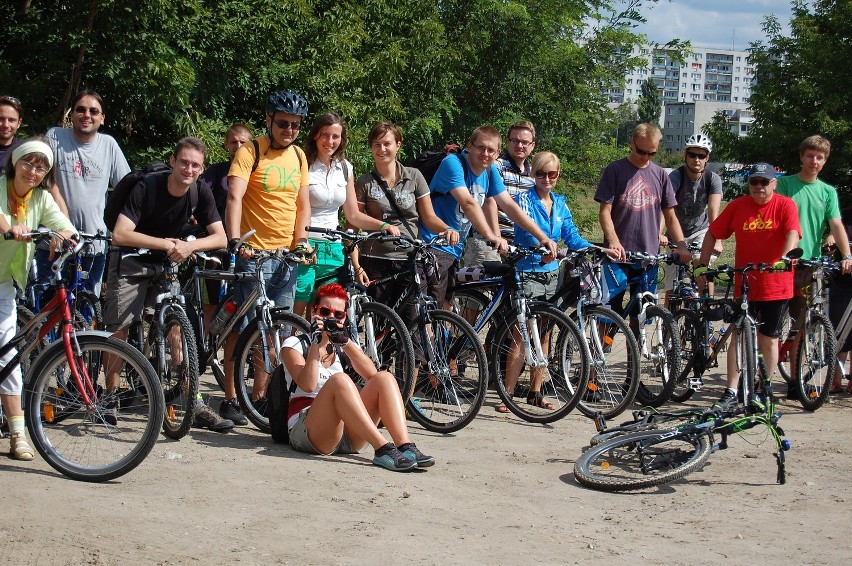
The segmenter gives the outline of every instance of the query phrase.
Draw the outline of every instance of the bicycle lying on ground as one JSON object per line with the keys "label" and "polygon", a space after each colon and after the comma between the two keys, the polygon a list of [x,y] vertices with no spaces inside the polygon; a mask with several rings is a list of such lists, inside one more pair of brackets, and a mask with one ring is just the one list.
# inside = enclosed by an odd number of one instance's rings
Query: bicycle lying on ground
{"label": "bicycle lying on ground", "polygon": [[[71,255],[77,253],[84,245],[62,240],[62,255],[52,264],[54,296],[0,351],[0,356],[5,356],[17,347],[17,352],[0,372],[0,382],[5,381],[22,359],[27,359],[49,331],[59,325],[61,338],[46,347],[37,356],[30,367],[23,397],[26,425],[36,450],[56,470],[73,479],[95,482],[111,480],[129,472],[141,463],[156,443],[163,420],[164,405],[162,389],[153,368],[141,353],[126,343],[100,331],[79,331],[74,325],[70,296],[63,281],[62,266]],[[46,229],[26,234],[37,241],[61,236],[55,232]],[[118,382],[107,383],[109,371],[118,371]],[[107,368],[106,355],[114,361]]]}

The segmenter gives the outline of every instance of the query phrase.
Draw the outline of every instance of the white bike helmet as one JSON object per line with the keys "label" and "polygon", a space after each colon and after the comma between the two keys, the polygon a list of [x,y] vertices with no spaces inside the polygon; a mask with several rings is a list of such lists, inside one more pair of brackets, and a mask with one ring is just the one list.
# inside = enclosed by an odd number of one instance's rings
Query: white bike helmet
{"label": "white bike helmet", "polygon": [[703,134],[699,133],[690,136],[686,142],[685,149],[694,148],[701,148],[707,150],[710,154],[712,151],[712,142],[710,138]]}

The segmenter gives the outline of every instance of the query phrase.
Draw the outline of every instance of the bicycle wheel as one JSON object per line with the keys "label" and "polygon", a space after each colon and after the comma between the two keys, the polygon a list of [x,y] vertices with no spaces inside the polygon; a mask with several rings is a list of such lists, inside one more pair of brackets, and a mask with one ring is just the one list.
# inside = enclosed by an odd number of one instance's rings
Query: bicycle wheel
{"label": "bicycle wheel", "polygon": [[[234,356],[235,370],[235,386],[238,401],[247,419],[263,432],[268,433],[270,429],[267,417],[265,413],[267,403],[266,392],[268,381],[268,374],[265,369],[264,342],[257,319],[253,319],[239,337]],[[269,312],[271,321],[267,334],[268,356],[270,368],[274,370],[280,362],[278,349],[285,339],[293,334],[310,334],[310,327],[306,320],[290,312],[282,310],[273,310]]]}
{"label": "bicycle wheel", "polygon": [[703,368],[707,362],[699,360],[698,356],[704,357],[703,351],[705,340],[703,336],[705,331],[701,315],[691,309],[679,309],[675,315],[675,323],[678,329],[680,338],[680,366],[671,395],[670,400],[683,403],[690,399],[695,391],[688,386],[690,378],[702,376],[704,370],[697,369],[697,365]]}
{"label": "bicycle wheel", "polygon": [[640,411],[634,413],[634,420],[612,427],[608,427],[603,431],[591,437],[589,445],[594,446],[613,439],[613,438],[641,431],[665,429],[670,429],[678,424],[671,421],[680,421],[693,420],[700,417],[707,410],[702,408],[687,409],[646,414]]}
{"label": "bicycle wheel", "polygon": [[[390,308],[385,305],[371,301],[358,304],[357,338],[356,342],[379,369],[388,371],[394,375],[397,381],[403,401],[408,400],[413,393],[415,360],[414,348],[411,337],[402,319]],[[360,376],[352,375],[356,382],[361,380]]]}
{"label": "bicycle wheel", "polygon": [[425,320],[420,319],[409,328],[409,332],[421,332],[421,326],[426,334],[424,349],[428,351],[429,367],[420,367],[415,385],[414,395],[408,401],[406,405],[409,417],[431,432],[450,433],[462,429],[477,415],[484,401],[488,376],[488,368],[484,349],[469,324],[460,316],[452,312],[436,309],[427,312]]}
{"label": "bicycle wheel", "polygon": [[[198,360],[193,330],[185,313],[171,308],[165,317],[161,336],[149,331],[148,339],[151,355],[151,362],[160,378],[164,394],[165,410],[163,429],[166,436],[175,439],[180,439],[188,433],[194,421],[196,399],[199,391],[198,372]],[[160,320],[157,313],[154,320]]]}
{"label": "bicycle wheel", "polygon": [[82,319],[87,330],[98,330],[102,327],[103,321],[103,316],[101,303],[93,293],[86,291],[81,291],[75,294],[74,306],[75,312],[75,320]]}
{"label": "bicycle wheel", "polygon": [[577,459],[574,468],[575,479],[585,486],[604,491],[620,491],[642,489],[661,485],[682,477],[702,467],[710,456],[712,449],[709,437],[704,433],[689,433],[676,430],[650,430],[619,436],[590,448]]}
{"label": "bicycle wheel", "polygon": [[833,327],[828,319],[820,312],[812,310],[807,313],[808,319],[799,342],[793,375],[796,377],[795,383],[798,388],[800,402],[805,410],[812,411],[819,409],[828,397],[834,374],[836,362],[836,341]]}
{"label": "bicycle wheel", "polygon": [[744,317],[742,321],[742,326],[736,330],[734,335],[737,343],[735,358],[739,375],[739,384],[740,394],[743,390],[743,382],[748,381],[750,391],[755,391],[756,381],[758,376],[756,355],[757,351],[756,341],[756,332],[753,322],[748,317]]}
{"label": "bicycle wheel", "polygon": [[777,366],[778,372],[787,384],[792,388],[792,378],[793,372],[790,366],[790,361],[792,357],[792,350],[794,338],[791,334],[792,330],[792,320],[788,313],[785,312],[782,318],[782,327],[780,335],[779,350],[779,360]]}
{"label": "bicycle wheel", "polygon": [[647,348],[648,354],[641,357],[640,371],[641,377],[639,386],[637,390],[636,399],[641,405],[655,408],[660,406],[668,400],[674,387],[676,378],[679,374],[680,358],[680,336],[673,315],[666,309],[659,306],[652,305],[647,308],[646,334]]}
{"label": "bicycle wheel", "polygon": [[[577,404],[588,383],[588,355],[585,351],[584,340],[576,324],[555,307],[542,305],[530,305],[526,325],[529,335],[532,357],[537,359],[539,350],[544,356],[536,361],[545,365],[535,368],[526,363],[526,350],[519,329],[520,325],[516,317],[511,317],[512,323],[501,327],[497,332],[494,355],[488,361],[496,376],[497,392],[506,407],[517,416],[529,422],[538,423],[550,423],[562,418],[572,411]],[[530,391],[538,391],[542,397],[534,403],[529,403]]]}
{"label": "bicycle wheel", "polygon": [[598,412],[607,419],[616,417],[629,407],[634,400],[639,383],[639,349],[638,344],[627,322],[610,308],[596,305],[583,308],[582,328],[589,354],[589,377],[588,384],[577,406],[580,412],[588,417],[594,417]]}
{"label": "bicycle wheel", "polygon": [[[460,315],[473,327],[481,314],[491,303],[491,299],[486,294],[474,289],[461,288],[453,290],[453,296],[456,312]],[[508,324],[507,320],[508,308],[497,308],[488,321],[478,333],[479,340],[483,345],[488,360],[494,359],[495,351],[495,330]],[[489,366],[490,374],[489,379],[493,381],[494,369]]]}
{"label": "bicycle wheel", "polygon": [[[55,469],[73,479],[94,482],[111,480],[129,472],[141,463],[156,443],[163,420],[163,393],[158,379],[148,360],[137,350],[123,341],[99,333],[80,332],[75,335],[79,349],[73,360],[68,360],[62,340],[51,344],[37,359],[32,367],[27,388],[25,419],[28,431],[38,452]],[[115,392],[105,392],[96,386],[97,397],[92,406],[87,406],[71,376],[72,363],[78,370],[87,369],[91,385],[106,383],[106,364],[102,362],[107,354],[121,367]],[[117,425],[107,423],[109,414],[115,415]]]}

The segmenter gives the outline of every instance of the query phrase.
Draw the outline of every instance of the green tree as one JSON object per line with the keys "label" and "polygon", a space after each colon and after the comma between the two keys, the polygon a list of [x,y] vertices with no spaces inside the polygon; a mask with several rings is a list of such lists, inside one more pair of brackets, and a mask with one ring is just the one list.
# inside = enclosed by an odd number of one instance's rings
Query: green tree
{"label": "green tree", "polygon": [[792,172],[799,170],[798,145],[808,135],[821,134],[832,141],[832,153],[821,175],[826,181],[835,185],[843,192],[852,193],[852,113],[852,93],[847,85],[852,84],[852,43],[849,39],[849,30],[852,26],[852,3],[847,0],[794,0],[789,37],[783,35],[780,23],[773,15],[764,20],[764,29],[768,36],[767,43],[758,42],[751,45],[751,61],[758,70],[750,101],[756,119],[750,134],[743,143],[743,156],[749,160],[767,160]]}
{"label": "green tree", "polygon": [[706,124],[702,128],[702,133],[710,137],[713,143],[712,159],[715,161],[737,161],[740,150],[740,138],[736,133],[732,131],[731,126],[724,111],[718,110],[713,116],[710,122]]}
{"label": "green tree", "polygon": [[643,123],[648,123],[659,124],[659,120],[662,112],[662,98],[656,85],[651,79],[646,79],[641,86],[641,93],[638,102],[638,113],[639,121]]}

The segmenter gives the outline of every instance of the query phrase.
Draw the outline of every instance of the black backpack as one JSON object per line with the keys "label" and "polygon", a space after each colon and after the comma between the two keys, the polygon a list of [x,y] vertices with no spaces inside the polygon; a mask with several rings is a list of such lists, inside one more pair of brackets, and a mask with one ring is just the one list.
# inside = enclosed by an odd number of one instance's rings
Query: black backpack
{"label": "black backpack", "polygon": [[[109,196],[104,210],[103,217],[106,226],[109,231],[113,231],[119,215],[124,206],[127,199],[136,185],[143,181],[146,190],[152,187],[156,188],[155,181],[161,176],[168,175],[172,169],[162,162],[154,162],[141,169],[134,170],[123,177],[113,189]],[[189,218],[193,215],[197,207],[199,199],[198,181],[189,188],[190,205]],[[153,214],[157,211],[146,211],[146,214]]]}
{"label": "black backpack", "polygon": [[[455,144],[448,144],[443,151],[432,151],[428,150],[421,153],[414,159],[405,164],[405,165],[419,170],[428,184],[430,184],[440,164],[447,155],[452,154],[461,154],[461,147]],[[463,158],[460,155],[460,159],[464,167],[466,165]]]}
{"label": "black backpack", "polygon": [[[281,444],[289,444],[288,418],[290,397],[297,390],[297,385],[294,380],[288,388],[283,363],[280,363],[270,376],[266,394],[267,403],[265,412],[269,423],[270,432],[274,442]],[[348,355],[336,346],[336,353],[341,364],[345,369],[350,366]],[[304,334],[298,336],[305,356],[310,345],[310,335]]]}

